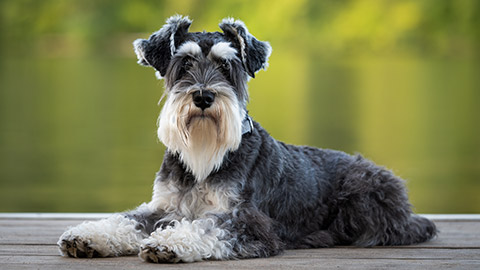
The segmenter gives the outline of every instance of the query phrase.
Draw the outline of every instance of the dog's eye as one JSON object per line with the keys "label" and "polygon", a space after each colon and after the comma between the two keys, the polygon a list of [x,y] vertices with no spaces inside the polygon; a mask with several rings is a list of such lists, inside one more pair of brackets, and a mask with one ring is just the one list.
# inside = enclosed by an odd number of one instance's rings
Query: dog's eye
{"label": "dog's eye", "polygon": [[183,63],[182,66],[184,69],[188,69],[192,67],[193,66],[193,62],[194,60],[190,57],[185,57],[187,58],[183,59]]}
{"label": "dog's eye", "polygon": [[228,60],[224,59],[221,62],[221,68],[225,71],[229,71],[231,67],[230,64],[230,62]]}

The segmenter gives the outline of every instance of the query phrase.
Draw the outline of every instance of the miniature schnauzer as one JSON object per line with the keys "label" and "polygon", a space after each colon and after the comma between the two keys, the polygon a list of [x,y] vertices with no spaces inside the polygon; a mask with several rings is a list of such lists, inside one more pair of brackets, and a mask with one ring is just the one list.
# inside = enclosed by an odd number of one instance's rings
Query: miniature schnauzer
{"label": "miniature schnauzer", "polygon": [[246,108],[248,100],[247,82],[261,69],[265,69],[272,50],[269,43],[258,40],[251,35],[242,21],[226,18],[218,25],[223,32],[187,32],[192,22],[189,18],[177,15],[169,18],[161,29],[150,36],[148,40],[138,39],[133,43],[139,64],[153,67],[158,77],[164,79],[166,100],[158,119],[158,137],[167,147],[162,166],[155,179],[152,200],[129,212],[115,214],[103,220],[85,222],[66,231],[57,242],[63,256],[78,257],[102,257],[138,254],[141,259],[150,262],[191,262],[211,259],[220,260],[274,256],[287,249],[331,247],[335,245],[353,245],[363,247],[378,245],[408,245],[426,241],[436,236],[436,228],[433,222],[412,212],[403,180],[359,155],[354,156],[338,151],[291,145],[276,141],[257,123],[248,116]]}

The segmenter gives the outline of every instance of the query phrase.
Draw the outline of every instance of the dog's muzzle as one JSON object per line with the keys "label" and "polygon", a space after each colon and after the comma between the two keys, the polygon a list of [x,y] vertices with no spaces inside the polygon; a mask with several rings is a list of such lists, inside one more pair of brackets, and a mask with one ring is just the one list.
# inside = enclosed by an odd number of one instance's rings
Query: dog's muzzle
{"label": "dog's muzzle", "polygon": [[203,110],[204,110],[210,107],[213,103],[215,99],[215,95],[212,91],[206,90],[199,90],[192,93],[192,95],[193,103],[199,108]]}

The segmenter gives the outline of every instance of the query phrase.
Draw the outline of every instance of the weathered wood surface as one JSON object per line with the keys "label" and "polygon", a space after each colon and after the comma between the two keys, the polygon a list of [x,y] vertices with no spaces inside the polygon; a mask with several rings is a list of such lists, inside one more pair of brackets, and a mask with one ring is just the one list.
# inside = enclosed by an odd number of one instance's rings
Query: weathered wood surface
{"label": "weathered wood surface", "polygon": [[173,269],[314,269],[383,269],[387,268],[406,269],[480,269],[480,215],[454,215],[428,216],[434,219],[440,231],[438,238],[432,241],[418,245],[411,246],[366,248],[340,247],[324,249],[296,250],[288,250],[283,254],[272,258],[231,261],[211,261],[188,264],[152,264],[143,262],[135,256],[115,258],[79,259],[65,258],[60,256],[56,246],[57,239],[67,227],[76,225],[83,219],[96,219],[106,216],[103,214],[0,214],[0,269],[156,269],[164,268]]}

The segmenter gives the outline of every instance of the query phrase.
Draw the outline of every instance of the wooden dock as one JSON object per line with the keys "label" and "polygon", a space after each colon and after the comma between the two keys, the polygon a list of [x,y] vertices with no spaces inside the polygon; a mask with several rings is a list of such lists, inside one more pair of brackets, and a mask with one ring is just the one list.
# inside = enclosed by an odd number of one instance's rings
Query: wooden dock
{"label": "wooden dock", "polygon": [[362,248],[343,247],[303,250],[289,250],[280,256],[264,259],[257,259],[230,261],[209,261],[190,264],[152,264],[143,262],[135,256],[112,258],[78,259],[60,257],[56,244],[58,238],[68,226],[73,226],[84,220],[91,220],[105,217],[107,214],[0,214],[0,269],[138,269],[257,269],[391,269],[480,269],[480,215],[427,215],[434,220],[440,231],[438,238],[427,243],[411,246]]}

